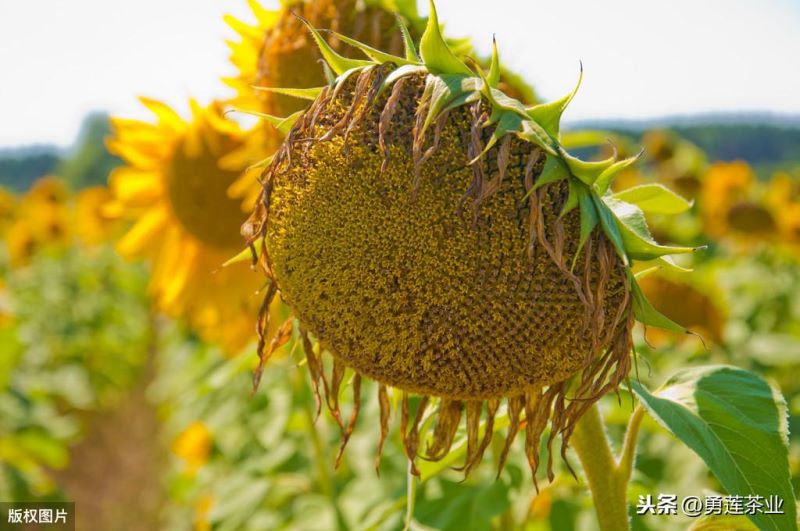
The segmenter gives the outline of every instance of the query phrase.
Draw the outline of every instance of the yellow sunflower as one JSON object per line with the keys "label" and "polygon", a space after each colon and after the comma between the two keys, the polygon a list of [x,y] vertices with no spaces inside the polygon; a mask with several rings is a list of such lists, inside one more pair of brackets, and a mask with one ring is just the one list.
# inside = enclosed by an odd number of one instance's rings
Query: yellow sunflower
{"label": "yellow sunflower", "polygon": [[766,202],[769,206],[770,210],[774,213],[781,242],[794,246],[800,245],[800,185],[796,179],[792,179],[787,173],[779,172],[770,180],[766,196]]}
{"label": "yellow sunflower", "polygon": [[17,204],[16,196],[2,187],[0,187],[0,237],[2,237],[8,227],[13,221]]}
{"label": "yellow sunflower", "polygon": [[[322,57],[306,30],[301,17],[316,26],[330,28],[377,48],[402,54],[403,42],[396,29],[396,14],[400,14],[411,26],[411,31],[415,33],[420,24],[415,0],[283,0],[279,10],[266,10],[256,0],[248,0],[255,17],[255,24],[248,24],[231,16],[225,19],[241,38],[237,41],[229,41],[231,61],[238,71],[237,76],[225,79],[226,83],[236,90],[237,95],[233,102],[238,108],[261,111],[278,116],[286,116],[304,108],[303,102],[284,95],[253,90],[253,87],[285,87],[306,88],[322,86],[327,82],[319,63]],[[345,45],[334,37],[329,37],[329,44],[342,54],[353,57],[359,56],[357,49]]]}
{"label": "yellow sunflower", "polygon": [[5,238],[11,267],[19,267],[27,264],[33,255],[40,250],[60,250],[71,240],[71,231],[69,221],[69,212],[67,203],[68,191],[64,182],[52,175],[37,180],[31,188],[21,199],[15,209],[14,218],[5,232]]}
{"label": "yellow sunflower", "polygon": [[743,236],[762,237],[774,233],[776,227],[774,217],[768,208],[753,200],[755,185],[755,176],[751,168],[744,162],[738,161],[714,164],[705,175],[701,195],[701,211],[706,232],[712,237],[719,238],[732,234]]}
{"label": "yellow sunflower", "polygon": [[75,198],[75,231],[79,240],[86,245],[95,245],[110,241],[119,230],[119,221],[109,217],[105,211],[106,206],[111,199],[111,193],[109,189],[103,186],[95,186],[80,191]]}
{"label": "yellow sunflower", "polygon": [[186,121],[164,103],[142,98],[143,104],[156,115],[155,123],[116,118],[112,120],[113,136],[108,142],[109,149],[127,163],[111,173],[109,180],[113,200],[105,212],[137,221],[118,243],[118,251],[128,258],[145,257],[152,261],[151,291],[158,307],[170,315],[183,317],[208,340],[219,344],[229,353],[236,353],[247,343],[252,331],[252,318],[258,306],[255,294],[262,282],[241,263],[222,268],[222,264],[242,249],[239,226],[244,216],[240,201],[228,198],[225,191],[244,169],[221,168],[220,159],[244,146],[245,134],[237,124],[225,118],[221,104],[216,101],[205,109],[192,101],[192,120]]}

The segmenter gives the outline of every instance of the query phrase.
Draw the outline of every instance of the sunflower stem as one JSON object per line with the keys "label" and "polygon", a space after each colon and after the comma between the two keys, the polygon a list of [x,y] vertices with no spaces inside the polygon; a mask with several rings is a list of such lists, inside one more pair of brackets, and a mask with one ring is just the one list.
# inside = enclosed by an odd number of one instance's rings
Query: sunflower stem
{"label": "sunflower stem", "polygon": [[622,531],[630,529],[626,494],[629,475],[622,474],[618,469],[598,406],[595,404],[582,418],[577,424],[570,441],[580,460],[590,489],[600,527],[604,531]]}

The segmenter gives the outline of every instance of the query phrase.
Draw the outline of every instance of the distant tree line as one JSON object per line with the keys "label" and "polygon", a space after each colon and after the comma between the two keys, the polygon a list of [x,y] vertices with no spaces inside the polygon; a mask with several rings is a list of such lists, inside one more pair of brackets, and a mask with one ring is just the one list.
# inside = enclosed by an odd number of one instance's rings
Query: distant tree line
{"label": "distant tree line", "polygon": [[[53,147],[35,147],[12,150],[0,150],[0,186],[19,192],[26,191],[37,178],[50,174],[56,174],[63,178],[74,190],[105,183],[110,170],[120,164],[120,160],[108,152],[103,139],[110,133],[108,117],[102,113],[93,113],[85,119],[78,138],[73,148],[65,153]],[[778,169],[800,169],[800,128],[777,125],[728,124],[705,124],[675,125],[664,127],[691,141],[706,152],[710,160],[744,160],[754,166],[759,173],[765,176]],[[609,130],[637,139],[648,124],[638,123],[632,127],[626,127],[618,123],[593,122],[591,128]]]}
{"label": "distant tree line", "polygon": [[25,192],[35,180],[45,175],[54,174],[64,179],[73,190],[79,190],[87,187],[106,183],[109,172],[121,162],[118,158],[110,154],[106,148],[104,140],[110,133],[108,116],[103,113],[93,113],[85,118],[76,142],[70,150],[65,152],[55,147],[41,146],[0,151],[0,186],[18,192]]}

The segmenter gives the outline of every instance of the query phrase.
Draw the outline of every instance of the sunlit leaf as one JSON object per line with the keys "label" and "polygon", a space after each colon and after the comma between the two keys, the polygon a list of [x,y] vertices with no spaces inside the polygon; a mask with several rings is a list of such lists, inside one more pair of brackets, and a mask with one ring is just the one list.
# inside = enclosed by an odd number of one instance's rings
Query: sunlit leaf
{"label": "sunlit leaf", "polygon": [[788,458],[788,439],[787,406],[782,396],[757,374],[728,365],[685,369],[677,373],[655,392],[651,393],[638,382],[632,382],[632,387],[649,413],[676,437],[699,455],[730,495],[776,497],[783,499],[782,514],[765,514],[764,510],[748,516],[761,530],[792,531],[797,529],[797,515]]}

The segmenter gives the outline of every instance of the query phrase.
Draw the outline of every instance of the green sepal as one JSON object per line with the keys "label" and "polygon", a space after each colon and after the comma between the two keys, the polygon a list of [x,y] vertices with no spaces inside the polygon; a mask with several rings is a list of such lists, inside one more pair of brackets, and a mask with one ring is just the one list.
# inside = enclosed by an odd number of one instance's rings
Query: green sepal
{"label": "green sepal", "polygon": [[575,87],[570,93],[563,97],[552,102],[540,104],[527,108],[527,112],[530,117],[538,123],[554,138],[558,138],[560,133],[560,123],[562,115],[565,110],[571,102],[578,90],[581,84],[583,75],[583,67],[581,62],[579,77]]}
{"label": "green sepal", "polygon": [[[253,257],[253,253],[250,248],[251,247],[247,247],[223,263],[221,267],[228,267],[234,264],[247,261],[248,262],[252,261]],[[261,251],[261,245],[254,245],[255,252],[255,256],[259,258]]]}
{"label": "green sepal", "polygon": [[661,184],[645,184],[623,190],[613,195],[614,198],[635,205],[645,212],[659,214],[679,214],[688,210],[692,207],[693,202],[686,199]]}
{"label": "green sepal", "polygon": [[497,88],[499,84],[501,75],[501,70],[496,39],[493,35],[493,45],[491,61],[489,71],[487,78],[490,88]]}
{"label": "green sepal", "polygon": [[417,7],[417,0],[391,0],[392,10],[411,21],[419,19],[419,15]]}
{"label": "green sepal", "polygon": [[287,117],[280,117],[255,111],[238,111],[246,114],[258,117],[265,120],[279,130],[284,135],[288,133],[299,117],[303,114],[304,110],[300,110]]}
{"label": "green sepal", "polygon": [[421,135],[425,132],[430,125],[452,101],[465,101],[471,95],[479,91],[481,80],[473,76],[468,76],[460,74],[445,74],[439,75],[429,74],[426,79],[426,83],[422,99],[430,98],[429,108],[423,125]]}
{"label": "green sepal", "polygon": [[519,132],[522,119],[514,113],[506,111],[500,111],[493,114],[493,118],[486,125],[496,124],[495,128],[489,140],[481,153],[470,162],[470,165],[474,163],[489,151],[502,137],[511,132]]}
{"label": "green sepal", "polygon": [[422,64],[418,61],[413,61],[387,53],[381,51],[357,40],[346,36],[334,31],[329,30],[336,38],[358,49],[368,57],[377,63],[392,63],[398,65],[398,66],[412,64]]}
{"label": "green sepal", "polygon": [[592,186],[598,180],[603,173],[614,165],[615,161],[614,157],[599,161],[584,161],[573,156],[567,152],[559,144],[557,147],[560,155],[573,175],[585,184]]}
{"label": "green sepal", "polygon": [[615,162],[601,172],[595,181],[594,186],[600,196],[605,195],[616,176],[622,171],[631,165],[639,159],[643,153],[643,150],[633,156],[622,160],[620,160]]}
{"label": "green sepal", "polygon": [[[400,29],[403,38],[405,54],[405,58],[411,63],[416,64],[421,64],[421,60],[407,26],[399,15],[397,17],[397,23]],[[416,0],[413,0],[416,8]]]}
{"label": "green sepal", "polygon": [[638,280],[644,278],[657,271],[661,269],[660,266],[656,265],[639,271],[634,274],[634,278]]}
{"label": "green sepal", "polygon": [[254,86],[252,88],[257,91],[273,93],[312,101],[316,99],[326,87],[302,88],[284,88],[276,87]]}
{"label": "green sepal", "polygon": [[633,259],[645,261],[653,260],[666,255],[691,253],[698,249],[692,247],[672,246],[666,246],[656,243],[648,230],[644,213],[637,206],[615,199],[610,196],[605,196],[600,200],[613,212],[613,216],[617,219],[620,232],[626,253]]}
{"label": "green sepal", "polygon": [[674,271],[682,273],[688,273],[693,271],[692,269],[681,266],[676,263],[673,257],[669,255],[664,256],[660,257],[656,260],[660,267],[662,267],[665,269]]}
{"label": "green sepal", "polygon": [[604,232],[614,246],[624,265],[628,266],[630,261],[626,252],[621,233],[618,226],[618,222],[614,214],[604,201],[593,192],[588,195],[596,209],[601,226]]}
{"label": "green sepal", "polygon": [[558,146],[542,127],[536,122],[532,120],[523,120],[521,123],[521,131],[516,133],[518,137],[534,144],[542,149],[548,154],[552,156],[559,156]]}
{"label": "green sepal", "polygon": [[[570,179],[570,196],[575,191],[576,198],[580,211],[580,234],[579,243],[572,262],[572,268],[574,268],[578,257],[590,235],[600,221],[597,209],[592,197],[593,191],[581,183]],[[564,213],[562,210],[562,217]]]}
{"label": "green sepal", "polygon": [[[543,186],[569,177],[569,171],[560,158],[555,156],[547,156],[541,173],[534,184],[532,189],[535,190]],[[570,179],[570,184],[572,184],[572,179]]]}
{"label": "green sepal", "polygon": [[562,208],[558,218],[563,218],[570,212],[579,206],[579,197],[578,182],[573,179],[568,179],[568,196]]}
{"label": "green sepal", "polygon": [[686,334],[690,332],[684,327],[676,323],[655,309],[646,297],[639,286],[633,274],[628,270],[628,278],[631,289],[634,317],[641,323],[647,326],[652,326],[678,333]]}
{"label": "green sepal", "polygon": [[424,74],[428,73],[427,69],[423,66],[417,65],[409,65],[411,64],[401,66],[389,73],[383,83],[383,88],[386,88],[401,78],[404,77],[416,74]]}
{"label": "green sepal", "polygon": [[430,0],[430,13],[426,28],[420,40],[420,52],[424,63],[432,73],[447,74],[463,74],[471,77],[473,73],[462,60],[457,57],[450,48],[442,36],[439,24],[437,12],[433,0]]}
{"label": "green sepal", "polygon": [[313,27],[308,21],[301,17],[298,18],[305,24],[311,33],[325,61],[336,74],[340,75],[349,70],[361,68],[375,64],[373,61],[360,60],[347,58],[337,53],[321,35],[318,30]]}

